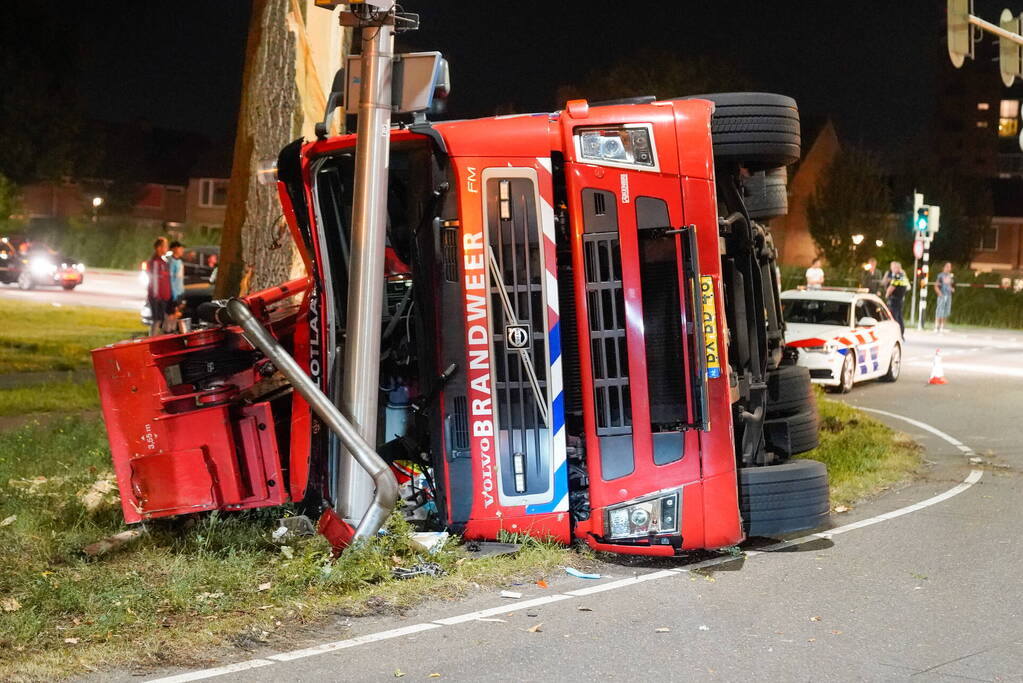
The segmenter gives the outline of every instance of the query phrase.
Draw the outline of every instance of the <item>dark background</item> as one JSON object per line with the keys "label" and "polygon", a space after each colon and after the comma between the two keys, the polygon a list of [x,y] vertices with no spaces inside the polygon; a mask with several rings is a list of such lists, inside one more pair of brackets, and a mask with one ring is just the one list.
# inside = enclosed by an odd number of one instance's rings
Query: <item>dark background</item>
{"label": "dark background", "polygon": [[[422,30],[400,37],[399,49],[442,51],[451,63],[452,91],[448,117],[487,116],[499,108],[538,111],[557,108],[556,90],[645,47],[672,52],[683,58],[700,55],[732,64],[760,89],[793,95],[807,115],[832,115],[842,138],[882,151],[897,146],[927,127],[934,104],[936,79],[949,67],[945,49],[944,0],[884,2],[795,1],[755,2],[580,2],[408,0],[403,8],[421,13]],[[91,119],[125,121],[144,119],[156,126],[197,131],[216,140],[231,141],[237,111],[249,7],[247,0],[148,2],[109,1],[76,3],[40,2],[6,20],[4,49],[37,52],[63,65],[61,78],[70,79],[83,115]],[[1000,3],[978,0],[977,13],[997,21]],[[985,77],[998,79],[997,65],[992,64]],[[684,93],[653,93],[665,97]]]}

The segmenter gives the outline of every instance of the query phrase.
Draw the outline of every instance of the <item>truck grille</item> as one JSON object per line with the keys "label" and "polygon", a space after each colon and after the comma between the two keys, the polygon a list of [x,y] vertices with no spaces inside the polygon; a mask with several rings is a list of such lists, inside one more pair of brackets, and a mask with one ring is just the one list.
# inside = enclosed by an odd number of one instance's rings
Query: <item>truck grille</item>
{"label": "truck grille", "polygon": [[589,233],[584,235],[584,257],[590,338],[597,434],[603,436],[631,434],[631,403],[629,391],[628,358],[625,324],[625,312],[622,282],[620,245],[617,233]]}
{"label": "truck grille", "polygon": [[547,306],[544,296],[543,240],[536,210],[536,188],[529,178],[490,179],[487,184],[488,218],[488,262],[490,279],[492,340],[494,352],[494,398],[499,436],[502,484],[507,495],[535,494],[548,490],[550,477],[550,437],[548,385]]}

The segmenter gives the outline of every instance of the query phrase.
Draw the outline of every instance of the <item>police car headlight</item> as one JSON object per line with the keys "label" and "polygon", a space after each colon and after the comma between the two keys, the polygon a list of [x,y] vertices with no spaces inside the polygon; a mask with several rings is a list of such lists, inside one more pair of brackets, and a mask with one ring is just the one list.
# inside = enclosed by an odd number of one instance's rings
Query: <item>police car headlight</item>
{"label": "police car headlight", "polygon": [[679,528],[679,516],[681,512],[681,488],[669,491],[661,492],[643,498],[609,507],[605,512],[605,535],[608,540],[634,538],[660,534],[677,533]]}

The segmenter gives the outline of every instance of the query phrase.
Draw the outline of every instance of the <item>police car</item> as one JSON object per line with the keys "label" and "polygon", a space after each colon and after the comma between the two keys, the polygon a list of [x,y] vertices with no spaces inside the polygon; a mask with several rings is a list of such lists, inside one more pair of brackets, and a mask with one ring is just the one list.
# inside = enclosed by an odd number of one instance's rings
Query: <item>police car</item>
{"label": "police car", "polygon": [[781,298],[786,329],[786,346],[797,351],[799,365],[808,368],[812,381],[825,386],[826,390],[844,393],[850,391],[855,382],[871,379],[893,382],[899,378],[903,343],[899,326],[886,305],[880,298],[866,290],[823,288],[814,290],[790,290],[782,293]]}

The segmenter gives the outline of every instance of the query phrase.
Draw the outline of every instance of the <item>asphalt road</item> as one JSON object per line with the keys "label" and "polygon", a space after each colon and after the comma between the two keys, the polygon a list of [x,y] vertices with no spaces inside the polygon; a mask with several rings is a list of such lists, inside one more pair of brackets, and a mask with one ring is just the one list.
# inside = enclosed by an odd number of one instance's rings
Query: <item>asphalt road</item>
{"label": "asphalt road", "polygon": [[[846,533],[712,567],[703,573],[663,571],[684,566],[681,561],[645,565],[627,561],[605,565],[600,582],[559,577],[546,590],[530,585],[516,587],[527,599],[560,594],[633,576],[652,579],[589,595],[575,595],[534,607],[518,606],[487,590],[458,603],[430,602],[406,615],[355,619],[286,639],[278,632],[267,646],[210,663],[210,667],[260,658],[262,665],[217,677],[222,681],[386,681],[403,672],[405,680],[432,680],[431,673],[452,681],[673,680],[911,680],[916,681],[1023,680],[1023,591],[1021,587],[1023,508],[1023,433],[1017,413],[1023,402],[1023,334],[992,333],[909,334],[904,374],[897,384],[861,384],[845,399],[853,404],[880,409],[928,423],[972,447],[985,463],[972,466],[959,448],[909,423],[882,417],[926,446],[927,471],[920,480],[835,518],[836,526],[901,508],[955,487],[977,466],[984,471],[978,483],[943,502]],[[266,659],[295,649],[366,635],[320,654],[282,661]],[[934,349],[942,348],[949,385],[926,385]],[[486,621],[444,618],[497,606]],[[414,633],[376,641],[371,634],[406,626]]]}
{"label": "asphalt road", "polygon": [[32,290],[22,291],[15,285],[0,284],[0,298],[74,306],[84,306],[123,310],[140,310],[145,300],[145,287],[140,283],[138,272],[109,270],[99,271],[86,270],[83,283],[71,291],[66,291],[59,287],[38,287]]}

